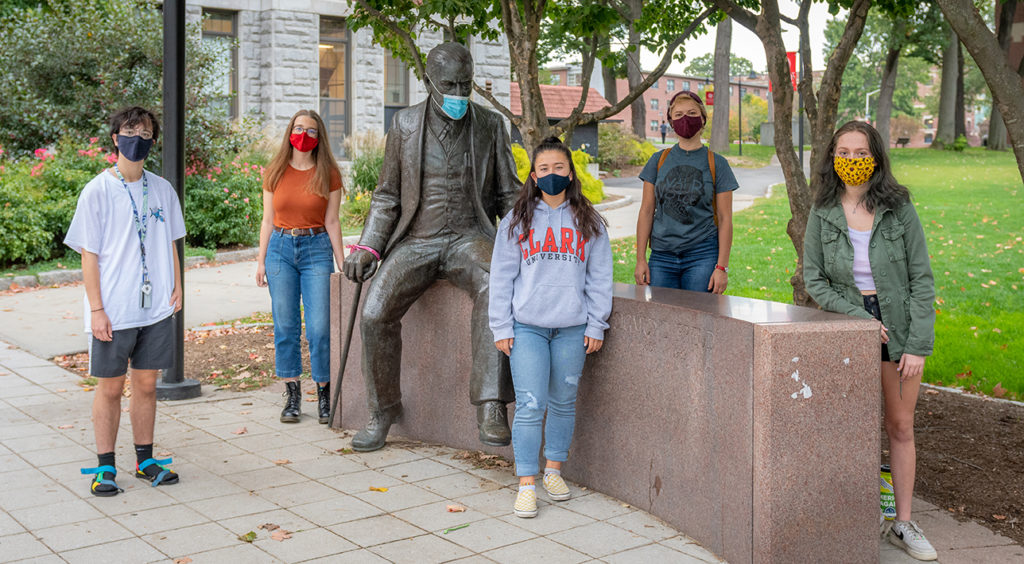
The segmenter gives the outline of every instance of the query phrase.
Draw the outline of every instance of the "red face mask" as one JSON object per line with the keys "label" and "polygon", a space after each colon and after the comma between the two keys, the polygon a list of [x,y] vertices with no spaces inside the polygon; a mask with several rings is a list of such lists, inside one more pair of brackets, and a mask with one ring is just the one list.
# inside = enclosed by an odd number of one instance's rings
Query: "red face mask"
{"label": "red face mask", "polygon": [[318,137],[311,137],[305,132],[298,134],[290,134],[290,143],[295,149],[301,152],[309,152],[318,145]]}

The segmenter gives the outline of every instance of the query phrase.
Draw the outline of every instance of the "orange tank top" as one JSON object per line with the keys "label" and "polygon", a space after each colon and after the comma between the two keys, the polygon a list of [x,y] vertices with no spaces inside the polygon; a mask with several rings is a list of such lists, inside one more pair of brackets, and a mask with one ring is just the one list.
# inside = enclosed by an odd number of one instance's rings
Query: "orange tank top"
{"label": "orange tank top", "polygon": [[[296,228],[309,228],[323,226],[328,204],[328,199],[311,193],[306,188],[316,169],[298,170],[289,164],[277,184],[273,194],[274,226],[287,229]],[[332,175],[329,191],[333,192],[341,188],[340,176]]]}

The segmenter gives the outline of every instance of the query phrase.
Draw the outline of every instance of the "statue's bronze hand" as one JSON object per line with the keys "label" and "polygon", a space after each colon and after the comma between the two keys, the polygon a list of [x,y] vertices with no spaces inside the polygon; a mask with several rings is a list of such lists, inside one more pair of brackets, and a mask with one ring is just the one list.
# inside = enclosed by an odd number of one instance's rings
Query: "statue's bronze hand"
{"label": "statue's bronze hand", "polygon": [[370,278],[375,273],[377,266],[376,258],[368,251],[361,249],[356,249],[344,260],[343,267],[343,271],[346,277],[350,280],[357,283],[361,283]]}

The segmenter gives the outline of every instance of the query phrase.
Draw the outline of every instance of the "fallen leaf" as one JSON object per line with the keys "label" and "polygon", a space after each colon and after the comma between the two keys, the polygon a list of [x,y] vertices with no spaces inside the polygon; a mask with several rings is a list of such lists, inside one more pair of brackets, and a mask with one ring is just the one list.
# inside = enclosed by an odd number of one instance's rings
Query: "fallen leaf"
{"label": "fallen leaf", "polygon": [[220,345],[219,348],[223,350],[228,348],[227,345]]}
{"label": "fallen leaf", "polygon": [[258,535],[253,531],[249,531],[243,535],[241,535],[237,538],[240,540],[247,543],[251,543],[255,541]]}
{"label": "fallen leaf", "polygon": [[1007,516],[998,514],[993,514],[992,517],[997,520],[1005,520]]}
{"label": "fallen leaf", "polygon": [[341,454],[352,454],[355,452],[350,448],[340,448],[335,451]]}
{"label": "fallen leaf", "polygon": [[292,462],[288,459],[277,459],[273,461],[275,464],[280,465],[290,464]]}
{"label": "fallen leaf", "polygon": [[56,390],[58,393],[62,392],[66,392],[67,390],[63,388],[59,388]]}
{"label": "fallen leaf", "polygon": [[65,429],[70,429],[74,427],[74,426],[69,424],[67,425],[61,425],[57,428],[62,430]]}
{"label": "fallen leaf", "polygon": [[378,487],[370,486],[368,491],[374,491],[383,493],[388,491],[388,488],[384,487]]}
{"label": "fallen leaf", "polygon": [[253,413],[250,411],[246,410],[239,413],[242,415],[247,415]]}
{"label": "fallen leaf", "polygon": [[315,397],[308,397],[310,398],[305,398],[305,401],[308,402],[313,402],[317,401],[317,398]]}
{"label": "fallen leaf", "polygon": [[182,557],[174,559],[174,564],[188,564],[192,562],[192,559],[189,557]]}
{"label": "fallen leaf", "polygon": [[446,506],[447,512],[464,512],[467,510],[465,506],[454,504],[450,504]]}
{"label": "fallen leaf", "polygon": [[272,540],[283,542],[283,540],[292,538],[291,532],[283,529],[278,528],[272,532],[270,536]]}
{"label": "fallen leaf", "polygon": [[931,395],[939,395],[939,390],[927,389],[925,391],[926,394]]}
{"label": "fallen leaf", "polygon": [[265,523],[258,526],[258,529],[263,529],[269,531],[273,531],[276,529],[280,528],[279,525],[278,525],[271,523]]}
{"label": "fallen leaf", "polygon": [[168,451],[162,451],[158,453],[157,452],[157,456],[163,457],[172,456],[174,452]]}
{"label": "fallen leaf", "polygon": [[995,385],[993,389],[992,393],[995,397],[1000,398],[1006,394],[1007,390],[1002,387],[1000,382]]}
{"label": "fallen leaf", "polygon": [[233,433],[232,434],[240,435],[248,433],[247,432],[247,428],[245,427],[241,427],[231,432]]}
{"label": "fallen leaf", "polygon": [[240,380],[251,377],[253,375],[248,371],[244,371],[233,377],[233,380]]}

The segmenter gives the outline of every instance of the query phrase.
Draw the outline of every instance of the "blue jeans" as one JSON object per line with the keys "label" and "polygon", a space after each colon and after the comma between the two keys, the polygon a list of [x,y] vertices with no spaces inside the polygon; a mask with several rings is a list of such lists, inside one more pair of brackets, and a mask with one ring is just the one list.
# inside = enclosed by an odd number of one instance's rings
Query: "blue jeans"
{"label": "blue jeans", "polygon": [[512,438],[517,476],[535,476],[539,471],[538,456],[542,440],[542,425],[546,410],[547,418],[543,432],[545,444],[544,455],[547,460],[563,462],[567,460],[575,423],[575,402],[586,355],[584,344],[585,324],[569,328],[549,329],[514,322],[514,340],[510,358],[511,369],[516,398],[516,407],[512,430]]}
{"label": "blue jeans", "polygon": [[330,275],[334,270],[333,249],[327,232],[311,236],[293,236],[274,231],[269,241],[265,263],[266,272],[272,303],[272,312],[274,325],[275,367],[278,378],[293,378],[301,375],[302,369],[300,337],[302,328],[300,301],[305,307],[306,338],[309,345],[312,379],[317,383],[329,382],[330,326]]}
{"label": "blue jeans", "polygon": [[678,256],[672,253],[652,250],[648,262],[650,273],[650,284],[654,286],[688,290],[700,292],[709,292],[708,286],[717,263],[718,253],[718,233],[697,244],[682,256]]}

